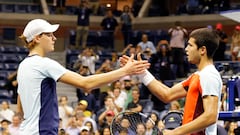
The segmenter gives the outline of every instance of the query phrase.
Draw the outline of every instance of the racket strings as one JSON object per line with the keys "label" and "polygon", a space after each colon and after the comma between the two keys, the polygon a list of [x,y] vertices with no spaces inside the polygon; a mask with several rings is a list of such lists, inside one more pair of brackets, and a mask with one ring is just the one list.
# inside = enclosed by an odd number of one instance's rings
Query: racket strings
{"label": "racket strings", "polygon": [[148,120],[148,117],[144,116],[145,115],[140,115],[140,113],[131,113],[127,112],[125,113],[121,113],[113,119],[111,126],[112,134],[117,133],[118,133],[125,127],[122,127],[121,123],[123,119],[127,119],[129,122],[130,126],[127,128],[129,129],[136,133],[137,125],[141,123],[145,125],[147,120]]}

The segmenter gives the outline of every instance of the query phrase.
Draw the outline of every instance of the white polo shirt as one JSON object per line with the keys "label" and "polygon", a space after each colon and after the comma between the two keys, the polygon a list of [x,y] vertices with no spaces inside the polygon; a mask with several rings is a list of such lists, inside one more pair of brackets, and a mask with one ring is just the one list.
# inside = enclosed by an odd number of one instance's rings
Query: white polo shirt
{"label": "white polo shirt", "polygon": [[20,127],[20,134],[23,135],[47,135],[45,134],[57,135],[58,131],[59,118],[58,107],[58,103],[56,91],[56,81],[68,70],[57,62],[51,59],[45,57],[41,57],[37,55],[33,55],[24,59],[20,64],[17,75],[18,87],[18,94],[20,95],[21,103],[23,108],[24,116],[24,120]]}

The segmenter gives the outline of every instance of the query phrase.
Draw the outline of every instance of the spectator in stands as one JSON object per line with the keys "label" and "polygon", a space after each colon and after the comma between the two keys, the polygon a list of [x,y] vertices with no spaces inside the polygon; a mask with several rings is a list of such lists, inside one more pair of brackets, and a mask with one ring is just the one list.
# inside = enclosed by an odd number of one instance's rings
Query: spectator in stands
{"label": "spectator in stands", "polygon": [[102,65],[96,70],[96,74],[102,73],[106,73],[112,71],[113,70],[111,66],[111,60],[107,59],[102,63]]}
{"label": "spectator in stands", "polygon": [[82,126],[79,126],[77,121],[78,121],[77,117],[76,116],[72,116],[69,120],[68,124],[65,130],[67,134],[72,135],[77,135],[81,132],[80,127]]}
{"label": "spectator in stands", "polygon": [[82,53],[78,55],[79,62],[80,60],[83,66],[87,66],[89,70],[90,73],[88,74],[95,74],[95,65],[98,60],[99,60],[99,56],[95,53],[93,49],[89,48],[85,48],[87,49],[84,49]]}
{"label": "spectator in stands", "polygon": [[65,14],[66,10],[66,0],[54,0],[53,6],[54,4],[55,8],[55,14]]}
{"label": "spectator in stands", "polygon": [[11,122],[5,119],[4,118],[1,122],[1,128],[2,130],[0,132],[1,135],[13,135],[11,134],[10,134],[9,130],[9,126],[11,123]]}
{"label": "spectator in stands", "polygon": [[[120,96],[124,98],[125,100],[124,109],[126,109],[129,103],[133,101],[132,92],[133,85],[132,84],[131,79],[130,77],[126,78],[123,80],[124,90],[123,88]],[[123,97],[126,95],[127,95],[127,97]],[[125,91],[126,94],[124,94]]]}
{"label": "spectator in stands", "polygon": [[107,126],[103,127],[100,131],[100,135],[111,135],[110,128],[110,126]]}
{"label": "spectator in stands", "polygon": [[59,129],[59,131],[58,135],[70,135],[66,133],[65,129]]}
{"label": "spectator in stands", "polygon": [[131,56],[129,55],[134,54],[135,55],[136,54],[136,50],[135,46],[132,45],[134,44],[129,44],[122,50],[121,54],[124,55],[126,55]]}
{"label": "spectator in stands", "polygon": [[240,25],[236,25],[238,26],[235,26],[235,28],[233,32],[231,45],[230,49],[231,53],[231,57],[232,61],[240,61]]}
{"label": "spectator in stands", "polygon": [[103,128],[107,126],[110,126],[113,119],[115,115],[114,111],[110,110],[105,110],[107,111],[102,112],[98,118],[98,124],[101,131],[102,129]]}
{"label": "spectator in stands", "polygon": [[92,11],[89,6],[88,1],[89,0],[81,0],[80,3],[79,7],[76,11],[77,17],[77,22],[76,37],[76,41],[75,45],[78,49],[81,44],[82,48],[86,48],[87,44],[88,33],[89,31],[90,20],[90,16],[92,12]]}
{"label": "spectator in stands", "polygon": [[65,128],[66,128],[67,124],[69,120],[69,119],[73,113],[73,108],[69,105],[68,104],[68,97],[66,96],[61,96],[59,100],[59,106],[58,108],[59,112],[59,116],[62,120],[62,127]]}
{"label": "spectator in stands", "polygon": [[9,131],[10,135],[19,135],[20,134],[19,130],[22,119],[21,118],[18,114],[15,114],[12,119],[12,123],[10,124],[8,130],[9,128]]}
{"label": "spectator in stands", "polygon": [[145,123],[138,123],[136,129],[136,135],[146,135],[146,128],[144,124]]}
{"label": "spectator in stands", "polygon": [[6,119],[4,120],[9,120],[7,121],[12,122],[12,119],[14,115],[14,111],[10,108],[10,103],[7,101],[2,101],[1,105],[0,116],[0,121]]}
{"label": "spectator in stands", "polygon": [[109,97],[110,95],[113,99],[115,105],[119,113],[120,112],[124,109],[125,98],[124,100],[124,98],[120,96],[121,90],[120,88],[113,88],[112,91],[109,91]]}
{"label": "spectator in stands", "polygon": [[160,120],[159,115],[156,111],[152,111],[149,116],[153,121],[157,124],[159,120]]}
{"label": "spectator in stands", "polygon": [[89,129],[89,134],[87,135],[95,135],[99,134],[97,129],[94,130],[94,128],[92,122],[88,121],[84,123],[84,126],[87,126]]}
{"label": "spectator in stands", "polygon": [[118,56],[119,58],[117,51],[112,51],[111,54],[111,66],[113,70],[114,68],[114,70],[119,68],[120,66],[119,67]]}
{"label": "spectator in stands", "polygon": [[17,71],[16,71],[12,72],[12,73],[8,75],[7,80],[5,87],[5,89],[7,89],[10,93],[11,91],[13,95],[12,96],[12,103],[15,104],[17,103],[17,94],[18,96],[17,91],[18,83],[16,77],[17,79]]}
{"label": "spectator in stands", "polygon": [[156,49],[153,43],[153,42],[148,40],[148,35],[146,34],[142,34],[142,41],[138,43],[137,47],[138,46],[140,46],[142,50],[142,52],[147,51],[147,48],[150,49],[152,54],[156,53]]}
{"label": "spectator in stands", "polygon": [[98,107],[96,101],[96,99],[93,93],[91,91],[90,93],[88,92],[82,91],[84,90],[77,89],[78,92],[77,93],[78,101],[82,100],[86,100],[88,104],[87,109],[88,110],[92,112],[93,114],[96,110],[97,112]]}
{"label": "spectator in stands", "polygon": [[234,132],[234,130],[238,128],[238,123],[234,121],[230,122],[230,123],[228,131],[228,135],[236,135]]}
{"label": "spectator in stands", "polygon": [[123,33],[124,41],[124,46],[127,46],[130,42],[131,35],[132,31],[132,22],[134,18],[133,14],[130,7],[127,5],[126,4],[123,8],[123,11],[120,17],[120,21],[122,33]]}
{"label": "spectator in stands", "polygon": [[81,126],[83,127],[80,127],[80,131],[79,135],[93,135],[89,133],[91,133],[89,127],[85,126]]}
{"label": "spectator in stands", "polygon": [[222,61],[226,60],[225,57],[225,53],[228,41],[228,37],[227,35],[223,30],[223,25],[221,23],[217,23],[215,29],[215,30],[217,33],[220,39],[219,44],[219,46],[214,55],[213,60],[216,61]]}
{"label": "spectator in stands", "polygon": [[118,23],[116,19],[113,15],[112,11],[110,10],[109,9],[106,13],[106,15],[101,22],[101,24],[100,24],[104,33],[106,33],[106,34],[108,38],[105,40],[108,40],[108,46],[106,47],[111,47],[109,48],[114,49],[114,38],[119,28],[118,27]]}
{"label": "spectator in stands", "polygon": [[181,111],[181,107],[179,102],[176,100],[175,100],[171,102],[170,105],[169,111]]}
{"label": "spectator in stands", "polygon": [[[124,89],[124,84],[121,84],[123,83],[119,80],[118,80],[114,82],[113,85],[113,89],[120,89],[120,93],[119,98],[121,98],[123,101],[124,105],[126,104],[125,103],[127,99],[127,94],[125,90]],[[125,107],[125,105],[124,107],[123,105],[123,110]]]}
{"label": "spectator in stands", "polygon": [[152,127],[154,127],[154,124],[149,118],[146,122],[146,135],[158,135],[158,131]]}
{"label": "spectator in stands", "polygon": [[[41,19],[34,19],[29,21],[24,29],[23,33],[20,37],[24,42],[29,51],[28,57],[23,60],[20,64],[18,68],[17,78],[18,84],[18,100],[17,109],[18,113],[22,115],[24,119],[21,125],[21,134],[28,134],[33,132],[37,134],[41,133],[44,134],[49,133],[53,134],[57,134],[59,125],[59,115],[57,114],[58,110],[58,105],[56,89],[56,82],[61,82],[72,85],[76,87],[81,88],[89,92],[94,89],[101,86],[115,81],[126,75],[139,74],[143,72],[147,68],[151,65],[146,61],[140,61],[142,62],[133,61],[133,56],[124,67],[108,73],[89,76],[82,76],[72,71],[68,70],[57,62],[51,59],[46,57],[47,53],[54,51],[54,45],[57,39],[53,33],[58,29],[59,25],[57,24],[52,25],[45,20]],[[52,123],[44,126],[44,130],[39,131],[46,123]],[[38,126],[31,126],[33,125],[40,125]]]}
{"label": "spectator in stands", "polygon": [[132,92],[132,102],[129,102],[127,106],[126,110],[129,110],[135,112],[142,112],[143,106],[139,101],[140,101],[139,96],[140,98],[140,93],[138,87],[135,87],[133,88],[131,94]]}
{"label": "spectator in stands", "polygon": [[74,108],[74,112],[72,113],[75,115],[79,113],[82,113],[84,117],[91,117],[92,116],[92,112],[88,110],[87,111],[88,103],[86,100],[81,100],[77,103],[79,104]]}
{"label": "spectator in stands", "polygon": [[113,134],[117,135],[135,135],[135,132],[130,128],[131,124],[127,117],[126,118],[124,117],[121,119],[119,120],[121,120],[120,125],[122,129],[120,129],[122,130]]}
{"label": "spectator in stands", "polygon": [[175,79],[172,71],[170,67],[172,60],[172,58],[170,52],[170,48],[167,40],[160,40],[157,46],[157,53],[153,54],[152,55],[149,60],[149,61],[151,64],[149,71],[159,80],[163,82],[166,80],[170,80]]}
{"label": "spectator in stands", "polygon": [[[187,56],[189,62],[196,65],[198,70],[187,78],[181,82],[176,84],[172,87],[169,87],[157,80],[146,69],[146,72],[140,76],[144,85],[154,94],[161,100],[167,103],[172,101],[186,97],[184,109],[182,126],[176,128],[172,130],[164,130],[164,135],[183,134],[217,134],[217,127],[218,113],[220,109],[220,104],[222,85],[222,79],[220,74],[215,67],[213,61],[213,57],[214,53],[218,47],[219,43],[219,38],[215,31],[207,28],[200,28],[192,31],[189,38],[187,47],[185,49]],[[122,65],[128,60],[128,56],[125,56],[120,59]],[[197,111],[198,115],[194,116],[192,113]],[[140,57],[138,56],[138,57],[140,61]]]}
{"label": "spectator in stands", "polygon": [[172,60],[173,67],[172,68],[175,76],[178,77],[185,77],[184,68],[184,51],[186,39],[188,35],[188,34],[187,30],[183,27],[181,22],[177,21],[175,22],[175,26],[169,29],[168,32],[170,36],[170,44]]}

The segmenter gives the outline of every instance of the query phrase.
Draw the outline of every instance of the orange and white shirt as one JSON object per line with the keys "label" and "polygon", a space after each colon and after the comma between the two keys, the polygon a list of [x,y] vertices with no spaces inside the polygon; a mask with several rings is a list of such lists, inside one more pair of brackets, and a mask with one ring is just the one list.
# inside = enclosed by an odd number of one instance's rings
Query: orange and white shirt
{"label": "orange and white shirt", "polygon": [[[189,123],[195,119],[199,116],[204,112],[203,105],[203,97],[207,95],[213,95],[218,97],[218,112],[220,108],[220,102],[222,86],[222,81],[221,77],[219,73],[214,66],[215,65],[209,65],[200,71],[198,71],[191,75],[189,78],[182,82],[183,87],[186,89],[187,93],[185,105],[184,110],[183,120],[183,124]],[[216,123],[212,125],[211,125],[204,130],[190,135],[217,135],[217,124]],[[218,119],[218,115],[217,118],[215,119]]]}

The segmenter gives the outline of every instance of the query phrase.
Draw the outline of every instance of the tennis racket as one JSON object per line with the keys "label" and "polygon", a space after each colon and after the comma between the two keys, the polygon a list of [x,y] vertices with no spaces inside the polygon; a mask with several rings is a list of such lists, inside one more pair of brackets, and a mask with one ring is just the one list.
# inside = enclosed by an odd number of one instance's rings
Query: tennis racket
{"label": "tennis racket", "polygon": [[144,114],[139,112],[125,111],[117,114],[113,119],[111,123],[110,128],[111,135],[119,135],[120,133],[124,133],[132,135],[132,134],[137,135],[137,126],[141,124],[142,125],[144,125],[146,131],[146,129],[147,124],[152,124],[152,128],[155,133],[157,133],[154,135],[160,135],[160,133],[157,126],[157,122],[156,124],[151,118]]}

